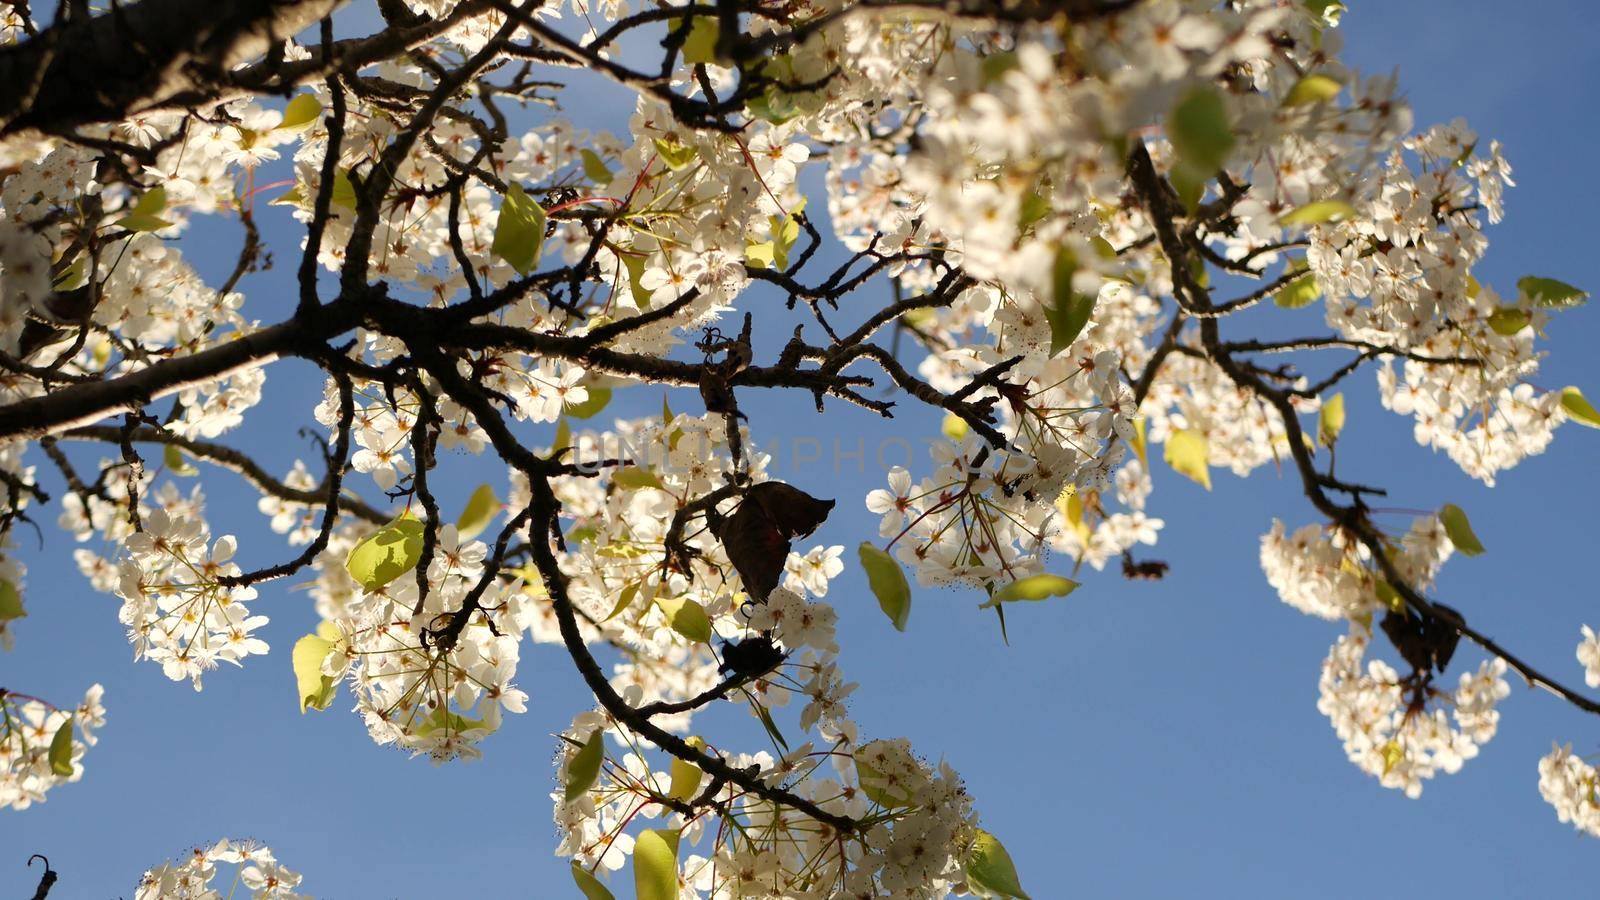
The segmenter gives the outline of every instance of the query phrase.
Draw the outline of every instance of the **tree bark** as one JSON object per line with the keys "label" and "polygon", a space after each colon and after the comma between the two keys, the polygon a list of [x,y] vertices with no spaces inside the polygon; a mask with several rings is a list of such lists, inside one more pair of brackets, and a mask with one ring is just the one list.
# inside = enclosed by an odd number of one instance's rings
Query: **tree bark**
{"label": "tree bark", "polygon": [[344,0],[144,0],[87,20],[69,20],[52,25],[37,36],[0,52],[0,136],[35,130],[55,132],[90,123],[116,121],[179,98],[202,98],[229,84],[228,70],[264,54],[270,47],[293,36],[330,14]]}

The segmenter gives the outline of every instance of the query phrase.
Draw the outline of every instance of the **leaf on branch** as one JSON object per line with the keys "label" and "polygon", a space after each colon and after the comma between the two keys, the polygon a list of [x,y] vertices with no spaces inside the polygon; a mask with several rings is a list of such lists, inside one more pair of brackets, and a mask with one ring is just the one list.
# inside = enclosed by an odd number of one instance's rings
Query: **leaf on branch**
{"label": "leaf on branch", "polygon": [[[686,801],[695,798],[703,778],[703,772],[694,764],[673,756],[670,766],[670,784],[668,796],[675,800]],[[693,748],[704,751],[706,745],[703,740],[696,736],[691,736],[685,740]]]}
{"label": "leaf on branch", "polygon": [[709,618],[703,606],[694,599],[686,597],[657,597],[655,603],[661,609],[673,631],[695,643],[709,643],[712,635],[712,630]]}
{"label": "leaf on branch", "polygon": [[1571,419],[1592,428],[1600,428],[1600,413],[1584,396],[1578,387],[1568,386],[1562,390],[1560,402],[1562,408]]}
{"label": "leaf on branch", "polygon": [[858,549],[859,560],[868,577],[870,587],[881,608],[898,631],[905,631],[911,607],[911,593],[909,584],[903,570],[893,557],[870,542],[862,542]]}
{"label": "leaf on branch", "polygon": [[1164,459],[1174,470],[1201,485],[1207,490],[1211,490],[1211,482],[1209,474],[1209,442],[1204,433],[1195,428],[1172,432],[1164,445]]}
{"label": "leaf on branch", "polygon": [[1186,207],[1193,211],[1203,194],[1204,185],[1224,164],[1236,141],[1229,125],[1226,105],[1220,92],[1211,87],[1197,87],[1184,96],[1167,117],[1166,133],[1178,158],[1171,177]]}
{"label": "leaf on branch", "polygon": [[680,171],[692,163],[698,156],[698,152],[694,146],[682,143],[676,136],[670,134],[664,137],[655,138],[653,142],[658,155],[666,166],[673,171]]}
{"label": "leaf on branch", "polygon": [[604,758],[604,728],[596,728],[567,765],[567,780],[564,790],[564,802],[569,803],[582,796],[597,782]]}
{"label": "leaf on branch", "polygon": [[982,829],[977,829],[977,838],[966,866],[966,873],[969,887],[976,887],[982,891],[979,896],[1006,898],[1010,900],[1031,900],[1021,886],[1014,863],[1002,843],[990,833]]}
{"label": "leaf on branch", "polygon": [[69,716],[58,729],[53,737],[48,750],[48,761],[54,774],[61,777],[71,777],[75,771],[72,761],[72,753],[73,717]]}
{"label": "leaf on branch", "polygon": [[611,400],[613,393],[611,388],[591,385],[587,389],[587,397],[582,403],[572,404],[566,404],[563,411],[577,419],[589,419],[603,411]]}
{"label": "leaf on branch", "polygon": [[953,413],[946,413],[941,423],[941,434],[953,441],[959,442],[964,439],[970,430],[969,424],[961,417]]}
{"label": "leaf on branch", "polygon": [[1069,248],[1063,247],[1057,251],[1053,264],[1051,301],[1045,305],[1044,311],[1051,328],[1051,357],[1055,356],[1069,348],[1087,326],[1096,303],[1096,297],[1073,290],[1073,280],[1078,268],[1076,257]]}
{"label": "leaf on branch", "polygon": [[1021,601],[1042,601],[1051,597],[1063,597],[1068,595],[1081,585],[1072,579],[1049,573],[1042,573],[1018,579],[993,592],[988,600],[980,605],[980,609],[996,607],[1003,603]]}
{"label": "leaf on branch", "polygon": [[198,474],[198,470],[185,458],[176,444],[167,444],[163,450],[163,463],[168,472],[173,475],[186,477]]}
{"label": "leaf on branch", "polygon": [[1501,306],[1488,316],[1487,321],[1491,329],[1502,336],[1512,336],[1527,327],[1531,321],[1531,314],[1525,310],[1514,306]]}
{"label": "leaf on branch", "polygon": [[319,624],[316,633],[303,636],[294,644],[291,655],[291,662],[297,685],[301,715],[308,708],[324,710],[330,706],[337,691],[338,679],[322,673],[322,663],[343,636],[332,622],[325,621]]}
{"label": "leaf on branch", "polygon": [[1338,200],[1323,200],[1306,204],[1287,213],[1279,218],[1280,225],[1316,225],[1352,217],[1357,213],[1350,203]]}
{"label": "leaf on branch", "polygon": [[1454,504],[1447,504],[1439,511],[1439,516],[1448,537],[1457,550],[1468,556],[1478,556],[1485,552],[1485,548],[1474,533],[1467,516],[1461,508]]}
{"label": "leaf on branch", "polygon": [[682,57],[687,64],[713,64],[717,62],[716,48],[720,35],[720,24],[715,16],[691,16],[687,33],[682,46]]}
{"label": "leaf on branch", "polygon": [[1341,83],[1332,77],[1313,73],[1303,77],[1292,87],[1285,99],[1283,105],[1289,107],[1314,104],[1331,100],[1336,97],[1342,88]]}
{"label": "leaf on branch", "polygon": [[425,523],[409,514],[402,515],[360,541],[351,551],[346,562],[347,571],[368,592],[376,591],[414,568],[420,561]]}
{"label": "leaf on branch", "polygon": [[1588,298],[1587,292],[1559,280],[1533,276],[1526,276],[1518,280],[1517,285],[1519,292],[1540,307],[1553,308],[1571,308],[1584,304]]}
{"label": "leaf on branch", "polygon": [[613,893],[591,873],[575,860],[571,865],[572,877],[578,888],[586,900],[615,900]]}
{"label": "leaf on branch", "polygon": [[1337,440],[1345,424],[1346,416],[1343,393],[1337,393],[1323,403],[1319,417],[1318,440],[1322,446],[1332,447]]}
{"label": "leaf on branch", "polygon": [[12,581],[0,578],[0,623],[26,617],[27,613],[23,605],[21,593]]}
{"label": "leaf on branch", "polygon": [[482,484],[474,490],[456,522],[458,538],[463,541],[473,538],[484,531],[503,507],[489,484]]}
{"label": "leaf on branch", "polygon": [[591,149],[585,148],[580,152],[584,174],[597,186],[603,186],[610,183],[614,175],[595,151]]}
{"label": "leaf on branch", "polygon": [[547,219],[545,210],[527,194],[519,183],[510,182],[500,210],[491,245],[492,252],[507,262],[520,274],[525,276],[531,273],[537,264],[545,235]]}
{"label": "leaf on branch", "polygon": [[166,209],[166,196],[164,187],[158,186],[142,195],[128,213],[113,223],[131,232],[152,232],[171,226],[172,222],[161,218],[160,214]]}
{"label": "leaf on branch", "polygon": [[315,123],[323,112],[323,107],[314,95],[309,93],[302,93],[291,100],[286,107],[281,121],[276,130],[295,131],[303,130]]}
{"label": "leaf on branch", "polygon": [[[1322,292],[1314,274],[1306,271],[1306,273],[1290,282],[1273,296],[1273,301],[1276,306],[1286,309],[1298,309],[1309,305],[1321,297]],[[1306,266],[1303,260],[1296,260],[1289,268],[1289,272],[1306,270]]]}
{"label": "leaf on branch", "polygon": [[677,862],[679,834],[676,828],[645,830],[637,836],[633,855],[634,875],[637,900],[678,900],[680,895]]}

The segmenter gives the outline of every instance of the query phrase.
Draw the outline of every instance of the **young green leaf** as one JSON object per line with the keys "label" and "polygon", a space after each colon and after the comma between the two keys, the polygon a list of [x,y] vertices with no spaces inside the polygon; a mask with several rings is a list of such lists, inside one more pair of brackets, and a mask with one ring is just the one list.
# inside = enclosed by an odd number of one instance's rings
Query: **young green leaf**
{"label": "young green leaf", "polygon": [[1187,93],[1167,118],[1167,134],[1182,166],[1207,179],[1222,167],[1235,142],[1228,121],[1226,106],[1221,94],[1213,87],[1199,87]]}
{"label": "young green leaf", "polygon": [[1337,96],[1342,87],[1339,81],[1329,76],[1314,73],[1302,77],[1291,89],[1282,105],[1291,107],[1325,102]]}
{"label": "young green leaf", "polygon": [[564,407],[566,413],[578,419],[588,419],[600,413],[609,403],[612,397],[612,389],[605,387],[590,385],[587,389],[587,397],[583,402],[575,404],[568,404]]}
{"label": "young green leaf", "polygon": [[1353,206],[1347,202],[1336,200],[1324,200],[1306,204],[1287,213],[1279,218],[1280,223],[1286,225],[1306,225],[1321,224],[1340,219],[1352,217],[1356,212]]}
{"label": "young green leaf", "polygon": [[72,761],[72,749],[73,718],[69,716],[58,729],[53,737],[48,750],[48,760],[53,774],[62,777],[71,777],[75,771]]}
{"label": "young green leaf", "polygon": [[323,107],[313,94],[302,93],[291,100],[285,109],[282,120],[277,127],[278,130],[295,131],[303,130],[315,123],[323,111]]}
{"label": "young green leaf", "polygon": [[757,703],[752,703],[763,727],[776,744],[786,752],[789,750],[789,745],[764,705]]}
{"label": "young green leaf", "polygon": [[966,420],[953,413],[946,413],[941,423],[941,433],[950,440],[959,442],[964,439],[970,431],[970,427]]}
{"label": "young green leaf", "polygon": [[862,542],[858,549],[860,561],[868,577],[870,587],[882,610],[890,619],[897,630],[905,631],[911,606],[911,594],[909,584],[901,567],[888,553],[869,542]]}
{"label": "young green leaf", "polygon": [[1533,300],[1537,306],[1551,308],[1568,308],[1582,305],[1588,298],[1587,292],[1559,280],[1533,276],[1526,276],[1518,280],[1517,286],[1521,294]]}
{"label": "young green leaf", "polygon": [[1578,387],[1568,386],[1562,390],[1560,403],[1563,409],[1572,420],[1593,428],[1600,428],[1600,412],[1588,402]]}
{"label": "young green leaf", "polygon": [[456,522],[458,538],[464,541],[472,538],[483,532],[501,510],[501,504],[490,484],[482,484],[474,490]]}
{"label": "young green leaf", "polygon": [[859,785],[863,793],[872,801],[890,809],[905,806],[909,803],[910,795],[909,788],[905,785],[892,782],[863,758],[862,752],[858,749],[855,754],[855,763]]}
{"label": "young green leaf", "polygon": [[1049,573],[1041,573],[1011,582],[993,593],[987,601],[980,605],[979,609],[997,606],[1002,603],[1020,601],[1041,601],[1050,597],[1067,596],[1079,587],[1079,583],[1067,578]]}
{"label": "young green leaf", "polygon": [[1503,306],[1496,309],[1487,319],[1489,326],[1497,333],[1504,336],[1514,335],[1528,326],[1531,321],[1531,315],[1525,310],[1512,306]]}
{"label": "young green leaf", "polygon": [[1096,303],[1096,297],[1073,291],[1072,282],[1077,269],[1076,257],[1070,249],[1064,247],[1057,251],[1054,262],[1052,284],[1053,296],[1050,303],[1045,305],[1045,314],[1051,328],[1051,355],[1055,356],[1070,347],[1087,325]]}
{"label": "young green leaf", "polygon": [[[696,765],[675,757],[671,759],[670,772],[670,784],[668,796],[674,799],[685,801],[693,799],[696,795],[703,778],[703,773]],[[704,741],[697,737],[689,737],[686,742],[697,749],[705,749]]]}
{"label": "young green leaf", "polygon": [[510,264],[520,274],[525,276],[531,273],[538,261],[545,234],[547,217],[543,208],[527,194],[518,182],[510,183],[500,210],[491,245],[492,252]]}
{"label": "young green leaf", "polygon": [[637,900],[678,900],[680,895],[677,865],[678,840],[679,836],[676,829],[645,830],[636,837],[633,857],[634,873]]}
{"label": "young green leaf", "polygon": [[657,597],[656,602],[666,616],[670,627],[676,632],[686,638],[697,643],[708,643],[712,636],[711,624],[703,606],[699,602],[687,597]]}
{"label": "young green leaf", "polygon": [[609,621],[619,615],[631,606],[641,587],[641,582],[636,580],[630,582],[623,586],[613,607],[603,621]]}
{"label": "young green leaf", "polygon": [[578,888],[586,900],[615,900],[613,893],[591,873],[576,861],[571,864],[572,877]]}
{"label": "young green leaf", "polygon": [[1319,417],[1318,440],[1322,445],[1331,447],[1337,440],[1345,424],[1346,416],[1344,399],[1342,393],[1337,393],[1324,402]]}
{"label": "young green leaf", "polygon": [[1171,432],[1164,446],[1164,460],[1176,471],[1201,485],[1207,490],[1211,490],[1211,481],[1209,475],[1209,442],[1203,432],[1193,429]]}
{"label": "young green leaf", "polygon": [[292,668],[296,679],[301,715],[308,708],[324,710],[330,706],[337,692],[338,679],[324,674],[321,670],[322,662],[334,647],[340,635],[336,626],[326,621],[320,624],[316,633],[303,636],[294,644],[291,655]]}
{"label": "young green leaf", "polygon": [[0,622],[9,621],[27,616],[20,592],[12,581],[0,578]]}
{"label": "young green leaf", "polygon": [[1448,504],[1441,508],[1439,515],[1448,537],[1458,550],[1468,556],[1476,556],[1485,552],[1485,548],[1475,534],[1465,513],[1460,507],[1453,504]]}
{"label": "young green leaf", "polygon": [[605,164],[599,155],[592,149],[584,148],[580,153],[584,174],[597,185],[608,185],[614,176],[610,169]]}
{"label": "young green leaf", "polygon": [[679,171],[691,164],[698,157],[698,152],[694,146],[682,143],[676,136],[669,135],[665,137],[655,138],[653,142],[658,155],[662,161],[670,170]]}
{"label": "young green leaf", "polygon": [[376,591],[414,568],[420,560],[423,538],[424,524],[420,520],[408,515],[402,515],[360,541],[351,551],[346,561],[346,569],[366,591]]}
{"label": "young green leaf", "polygon": [[166,207],[166,196],[164,187],[158,186],[142,195],[128,213],[113,223],[131,232],[152,232],[168,227],[174,223],[159,217]]}
{"label": "young green leaf", "polygon": [[168,472],[175,476],[195,476],[199,471],[184,457],[177,445],[168,443],[163,450],[163,463]]}
{"label": "young green leaf", "polygon": [[720,24],[714,16],[692,16],[682,48],[683,61],[689,64],[711,64],[716,62],[716,48],[720,35]]}
{"label": "young green leaf", "polygon": [[[1298,309],[1309,305],[1321,297],[1322,292],[1314,273],[1308,272],[1290,282],[1273,296],[1274,305],[1286,309]],[[1303,270],[1306,265],[1298,260],[1291,270]]]}
{"label": "young green leaf", "polygon": [[626,466],[617,469],[611,476],[611,483],[616,486],[633,490],[648,488],[663,488],[663,483],[658,475],[647,469],[636,466]]}
{"label": "young green leaf", "polygon": [[1010,900],[1030,900],[1022,887],[1013,862],[1003,844],[989,832],[978,828],[977,838],[967,864],[966,871],[969,886],[975,886],[986,892],[983,896],[1006,898]]}
{"label": "young green leaf", "polygon": [[644,254],[630,253],[622,255],[622,260],[629,276],[629,289],[635,304],[641,311],[650,309],[653,290],[642,287],[640,281],[646,268],[647,258]]}
{"label": "young green leaf", "polygon": [[569,803],[583,795],[597,782],[604,758],[604,728],[596,728],[567,765],[567,780],[564,789],[564,801]]}

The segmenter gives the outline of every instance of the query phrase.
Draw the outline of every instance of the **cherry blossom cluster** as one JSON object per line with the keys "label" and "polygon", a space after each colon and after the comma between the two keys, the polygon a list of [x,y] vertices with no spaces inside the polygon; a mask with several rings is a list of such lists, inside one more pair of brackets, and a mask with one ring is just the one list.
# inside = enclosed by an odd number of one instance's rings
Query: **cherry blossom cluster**
{"label": "cherry blossom cluster", "polygon": [[[301,900],[306,896],[297,892],[303,877],[279,863],[270,847],[253,840],[230,840],[225,838],[208,847],[197,847],[179,859],[167,861],[143,874],[134,893],[136,900],[195,900],[234,895],[241,886],[252,900]],[[222,885],[230,885],[225,896]]]}
{"label": "cherry blossom cluster", "polygon": [[22,810],[37,802],[44,802],[48,791],[59,784],[79,781],[83,775],[83,760],[88,748],[97,742],[95,730],[104,725],[105,710],[101,704],[103,688],[97,683],[86,691],[82,701],[74,708],[60,708],[40,698],[0,689],[0,768],[0,809]]}

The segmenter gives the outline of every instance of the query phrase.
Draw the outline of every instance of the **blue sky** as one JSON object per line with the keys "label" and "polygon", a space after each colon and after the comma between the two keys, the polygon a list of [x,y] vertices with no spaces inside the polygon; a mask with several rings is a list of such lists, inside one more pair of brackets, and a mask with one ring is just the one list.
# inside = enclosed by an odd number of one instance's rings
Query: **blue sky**
{"label": "blue sky", "polygon": [[[1157,556],[1173,566],[1167,581],[1152,584],[1093,574],[1072,598],[1016,612],[1008,648],[970,590],[918,590],[908,632],[894,632],[852,566],[834,585],[844,668],[860,685],[851,707],[866,736],[908,736],[923,754],[946,757],[966,778],[987,827],[1006,842],[1033,897],[1342,897],[1360,893],[1469,897],[1571,894],[1591,877],[1599,844],[1560,824],[1538,794],[1536,764],[1553,739],[1596,750],[1600,723],[1545,695],[1515,685],[1496,738],[1458,774],[1429,781],[1419,802],[1383,788],[1349,764],[1316,704],[1318,666],[1340,630],[1282,606],[1258,570],[1257,541],[1276,515],[1293,526],[1314,520],[1293,479],[1265,469],[1246,481],[1218,472],[1212,494],[1158,466],[1151,512],[1167,521]],[[80,781],[25,812],[0,811],[0,884],[33,884],[25,856],[45,852],[63,876],[53,897],[128,897],[142,868],[220,836],[259,837],[306,877],[305,890],[326,898],[572,896],[550,817],[552,734],[590,702],[559,647],[527,648],[519,677],[531,707],[486,742],[484,761],[437,767],[373,745],[343,700],[324,714],[298,715],[287,651],[316,621],[304,594],[269,586],[253,608],[270,617],[271,656],[209,675],[201,694],[132,659],[111,597],[94,593],[71,565],[71,543],[47,521],[42,551],[23,533],[30,617],[19,625],[16,651],[0,657],[0,684],[69,702],[94,680],[107,685],[108,722]],[[1481,135],[1502,140],[1518,181],[1479,278],[1506,291],[1524,273],[1600,287],[1592,214],[1600,203],[1591,161],[1600,126],[1580,104],[1600,82],[1600,61],[1588,4],[1545,2],[1514,16],[1493,2],[1357,3],[1346,19],[1347,59],[1372,73],[1398,68],[1420,125],[1464,116]],[[1390,487],[1395,506],[1463,505],[1490,552],[1445,566],[1437,594],[1485,631],[1567,681],[1582,683],[1573,653],[1580,623],[1600,624],[1593,602],[1591,528],[1599,488],[1592,480],[1600,434],[1568,425],[1550,449],[1486,489],[1411,440],[1409,423],[1379,409],[1368,376],[1352,383],[1341,475]],[[776,475],[841,503],[816,539],[850,547],[876,531],[859,498],[883,481],[875,461],[832,463],[834,438],[847,450],[900,434],[915,443],[937,430],[937,416],[908,406],[889,423],[832,402],[823,417],[799,394],[747,405],[758,441],[818,440],[821,462],[779,461]],[[229,442],[254,449],[278,471],[310,449],[294,430],[308,424],[318,381],[308,366],[289,362],[270,369],[264,406]],[[1541,387],[1576,384],[1600,395],[1600,314],[1579,309],[1554,323]],[[246,563],[272,562],[285,554],[246,492],[227,472],[205,472],[214,529],[239,534]],[[286,214],[266,212],[279,266],[245,281],[250,314],[270,322],[291,312],[293,237]],[[771,294],[751,292],[768,354],[796,323]],[[204,272],[230,266],[236,236],[221,229],[186,245]],[[435,491],[462,502],[485,468],[459,457],[447,461]],[[656,414],[660,389],[620,391],[606,417]],[[607,100],[574,104],[583,124],[619,124],[630,108]],[[718,719],[725,743],[763,744],[753,720]],[[865,290],[854,298],[862,310],[885,297]],[[1457,666],[1475,666],[1480,653],[1463,649]]]}

